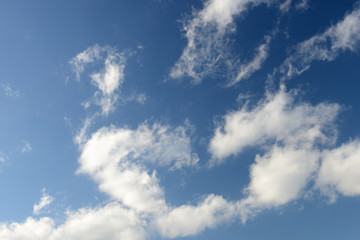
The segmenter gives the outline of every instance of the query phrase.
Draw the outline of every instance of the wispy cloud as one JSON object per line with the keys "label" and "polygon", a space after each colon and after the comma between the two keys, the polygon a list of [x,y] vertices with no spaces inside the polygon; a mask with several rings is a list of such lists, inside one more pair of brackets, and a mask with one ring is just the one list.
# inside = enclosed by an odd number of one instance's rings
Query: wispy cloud
{"label": "wispy cloud", "polygon": [[234,80],[229,83],[228,86],[230,86],[234,85],[240,81],[249,77],[255,72],[260,69],[263,63],[267,58],[268,57],[269,45],[271,41],[272,36],[266,36],[265,39],[265,43],[261,44],[257,49],[256,55],[254,57],[250,62],[242,64],[240,66],[236,76]]}
{"label": "wispy cloud", "polygon": [[34,204],[33,209],[33,213],[36,215],[40,214],[42,209],[43,209],[47,206],[51,204],[54,200],[54,198],[46,193],[46,189],[44,187],[42,190],[42,196],[39,202],[40,203]]}
{"label": "wispy cloud", "polygon": [[302,0],[296,4],[295,7],[297,10],[305,10],[309,8],[309,0]]}
{"label": "wispy cloud", "polygon": [[144,104],[148,99],[147,95],[144,93],[139,93],[133,92],[131,95],[126,97],[127,96],[122,96],[121,98],[121,102],[125,104],[125,103],[132,102],[136,102],[140,104]]}
{"label": "wispy cloud", "polygon": [[20,91],[18,90],[13,90],[9,84],[1,84],[2,87],[6,96],[12,97],[16,98],[20,96]]}
{"label": "wispy cloud", "polygon": [[119,98],[119,90],[124,80],[124,73],[125,65],[129,52],[118,52],[115,48],[105,47],[100,47],[98,44],[90,47],[73,58],[70,62],[78,80],[84,71],[86,66],[98,64],[102,65],[101,70],[90,74],[91,83],[98,89],[94,94],[93,98],[86,103],[90,104],[93,103],[101,107],[103,115],[107,115],[114,110],[116,104]]}
{"label": "wispy cloud", "polygon": [[33,151],[32,150],[32,147],[29,141],[24,141],[26,140],[22,141],[23,145],[19,148],[20,152],[24,153],[29,152]]}
{"label": "wispy cloud", "polygon": [[[184,77],[190,77],[195,84],[200,83],[204,77],[219,72],[221,68],[226,69],[226,72],[231,73],[237,68],[232,55],[228,47],[229,42],[226,37],[229,34],[235,32],[234,17],[239,16],[244,13],[250,8],[263,3],[269,4],[276,1],[268,0],[209,0],[204,3],[203,9],[194,12],[190,18],[184,21],[183,28],[188,43],[184,49],[180,58],[171,69],[170,73],[170,77],[176,79]],[[247,76],[259,68],[256,66],[266,58],[266,46],[260,46],[258,50],[261,56],[256,56],[252,64],[242,70],[246,72],[238,74],[237,81],[242,78],[242,75]]]}
{"label": "wispy cloud", "polygon": [[309,69],[313,61],[332,61],[342,53],[348,51],[357,52],[360,44],[360,8],[358,3],[352,12],[348,14],[340,21],[336,24],[330,27],[322,33],[314,36],[303,42],[296,45],[293,51],[290,55],[274,73],[271,77],[273,78],[277,78],[279,73],[282,79],[288,79],[301,74],[305,71]]}
{"label": "wispy cloud", "polygon": [[8,158],[7,154],[4,153],[0,151],[0,162],[4,162],[8,160]]}

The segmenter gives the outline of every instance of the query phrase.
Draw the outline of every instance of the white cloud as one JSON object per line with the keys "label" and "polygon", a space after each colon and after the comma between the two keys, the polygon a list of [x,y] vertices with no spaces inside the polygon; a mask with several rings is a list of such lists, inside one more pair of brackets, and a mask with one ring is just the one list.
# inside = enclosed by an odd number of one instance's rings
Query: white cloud
{"label": "white cloud", "polygon": [[104,64],[104,67],[99,72],[95,72],[90,75],[91,83],[99,89],[96,91],[92,100],[87,102],[88,104],[93,103],[101,107],[103,115],[107,115],[114,110],[114,106],[120,96],[117,92],[121,86],[124,80],[124,72],[127,55],[124,51],[119,53],[116,49],[108,47],[100,47],[99,45],[95,45],[90,47],[73,58],[70,62],[77,77],[79,80],[81,74],[87,65],[100,62]]}
{"label": "white cloud", "polygon": [[[226,35],[235,31],[234,20],[234,16],[239,16],[247,11],[250,7],[264,3],[268,4],[274,2],[271,0],[209,0],[204,3],[203,9],[194,12],[192,18],[185,22],[183,26],[183,30],[188,41],[187,45],[184,49],[180,58],[171,69],[170,74],[170,78],[181,78],[187,76],[193,79],[193,83],[200,83],[203,77],[218,72],[222,68],[226,68],[228,72],[233,72],[233,62],[231,55],[227,46],[228,42]],[[256,67],[252,67],[251,71],[255,71]],[[259,59],[262,57],[255,57]]]}
{"label": "white cloud", "polygon": [[164,238],[173,238],[189,236],[197,234],[209,228],[214,228],[221,224],[233,221],[236,217],[238,213],[237,207],[235,203],[227,202],[223,197],[210,194],[204,201],[203,201],[196,206],[186,205],[174,208],[167,213],[154,220],[154,226]]}
{"label": "white cloud", "polygon": [[265,38],[266,42],[262,44],[258,47],[257,52],[253,60],[245,64],[242,64],[239,68],[239,70],[236,77],[228,86],[230,86],[234,85],[238,82],[249,77],[255,72],[261,68],[261,66],[268,56],[269,44],[271,40],[271,36],[266,36]]}
{"label": "white cloud", "polygon": [[288,12],[289,11],[291,6],[292,0],[285,0],[284,2],[280,4],[279,8],[282,13]]}
{"label": "white cloud", "polygon": [[93,122],[94,120],[98,115],[99,114],[95,114],[94,116],[88,117],[84,120],[82,128],[78,130],[78,131],[74,138],[74,142],[79,145],[81,145],[85,143],[87,141],[88,137],[87,132],[89,128]]}
{"label": "white cloud", "polygon": [[268,208],[276,208],[298,199],[304,198],[310,193],[320,190],[319,194],[327,196],[333,202],[339,194],[346,196],[360,196],[360,179],[359,175],[360,161],[360,140],[355,140],[338,147],[334,147],[337,137],[337,133],[335,121],[338,114],[341,109],[338,104],[324,103],[313,105],[296,101],[295,96],[296,91],[286,92],[283,86],[276,94],[268,94],[266,98],[251,108],[245,107],[237,111],[230,112],[224,116],[224,121],[215,131],[214,137],[210,141],[209,150],[213,157],[211,165],[224,161],[226,157],[240,153],[247,146],[258,146],[266,153],[256,155],[255,161],[250,168],[250,182],[244,189],[245,197],[238,202],[238,210],[243,222]]}
{"label": "white cloud", "polygon": [[132,210],[127,209],[117,203],[110,203],[103,207],[93,209],[83,208],[85,209],[80,209],[74,212],[69,212],[65,223],[54,230],[49,240],[60,240],[64,239],[75,240],[100,240],[104,239],[111,240],[123,239],[130,240],[140,240],[145,239],[144,224],[143,220]]}
{"label": "white cloud", "polygon": [[30,152],[32,151],[32,147],[30,143],[31,142],[25,141],[23,141],[23,145],[20,150],[22,153]]}
{"label": "white cloud", "polygon": [[9,84],[1,84],[2,87],[4,91],[6,96],[12,97],[16,98],[20,96],[20,91],[18,90],[13,90]]}
{"label": "white cloud", "polygon": [[242,221],[244,222],[250,217],[254,216],[261,211],[268,208],[278,207],[298,199],[306,197],[308,193],[320,190],[320,194],[329,198],[330,203],[335,202],[339,194],[346,196],[360,196],[360,178],[359,174],[360,162],[360,143],[358,139],[344,144],[337,148],[321,150],[321,147],[315,145],[310,147],[298,146],[288,146],[280,147],[274,144],[271,148],[264,156],[256,156],[255,162],[250,169],[250,185],[244,189],[247,196],[239,202]]}
{"label": "white cloud", "polygon": [[330,201],[335,201],[337,194],[339,193],[345,196],[356,196],[360,195],[360,176],[359,172],[360,166],[360,140],[355,140],[344,144],[337,148],[330,150],[325,150],[322,155],[322,160],[320,169],[317,177],[315,186],[319,189],[326,195],[330,196]]}
{"label": "white cloud", "polygon": [[[356,7],[352,12],[348,14],[340,21],[335,25],[330,27],[324,32],[314,36],[307,40],[296,45],[294,52],[286,59],[279,69],[283,79],[291,78],[302,73],[310,68],[311,61],[332,61],[340,54],[345,51],[350,51],[355,52],[358,50],[360,41],[360,8]],[[306,6],[306,0],[305,2],[303,6]]]}
{"label": "white cloud", "polygon": [[145,239],[144,224],[143,220],[133,211],[125,208],[121,205],[117,203],[110,203],[105,206],[92,209],[93,208],[85,208],[68,212],[66,221],[58,227],[55,226],[55,222],[52,218],[45,217],[38,219],[30,217],[23,223],[0,223],[0,239],[9,240],[68,240],[100,240],[104,239],[111,240],[123,239],[132,240],[141,240]]}
{"label": "white cloud", "polygon": [[[337,104],[325,103],[314,105],[295,101],[296,91],[286,92],[283,85],[276,94],[269,94],[252,108],[244,107],[240,110],[231,112],[224,116],[224,121],[215,131],[214,137],[210,141],[209,150],[213,157],[210,162],[211,166],[223,162],[225,158],[242,152],[245,147],[258,146],[266,153],[256,155],[255,161],[250,168],[250,183],[244,189],[245,197],[239,201],[239,212],[243,222],[265,209],[278,207],[305,196],[307,192],[316,190],[309,184],[314,181],[319,171],[320,159],[323,155],[322,149],[333,146],[336,141],[337,134],[335,121],[341,107]],[[354,177],[353,182],[358,181]]]}
{"label": "white cloud", "polygon": [[272,147],[272,149],[263,156],[256,155],[255,163],[250,167],[250,177],[251,181],[246,190],[248,197],[242,201],[246,203],[252,208],[275,207],[285,204],[302,196],[302,190],[304,190],[308,182],[311,180],[314,173],[318,168],[319,156],[320,155],[319,151],[307,148],[290,146],[280,147],[276,145]]}
{"label": "white cloud", "polygon": [[24,223],[19,223],[15,222],[11,223],[0,223],[0,239],[7,240],[49,240],[55,224],[53,219],[46,217],[37,220],[29,216]]}
{"label": "white cloud", "polygon": [[301,0],[300,2],[295,5],[295,8],[298,10],[305,10],[309,8],[309,5],[308,0]]}
{"label": "white cloud", "polygon": [[134,101],[138,103],[143,104],[148,100],[148,98],[145,93],[139,93],[139,94],[135,92],[130,95],[131,96],[125,97],[121,97],[121,101],[124,103],[125,103],[129,102]]}
{"label": "white cloud", "polygon": [[190,139],[186,134],[186,129],[182,127],[171,129],[167,126],[156,124],[149,126],[146,122],[134,130],[124,128],[106,127],[99,130],[82,146],[82,153],[79,160],[80,166],[78,172],[88,174],[99,184],[99,189],[107,193],[113,198],[138,211],[150,212],[154,212],[166,209],[163,191],[159,185],[155,172],[151,173],[145,168],[145,164],[151,164],[157,166],[170,166],[173,168],[180,168],[184,166],[192,166],[196,164],[198,160],[197,156],[191,153]]}
{"label": "white cloud", "polygon": [[216,128],[215,133],[210,141],[209,150],[212,155],[211,165],[222,162],[227,157],[231,155],[235,155],[242,152],[245,147],[252,146],[258,146],[265,143],[270,140],[274,140],[289,145],[299,144],[312,146],[315,141],[326,142],[333,142],[336,131],[335,126],[332,125],[340,109],[339,105],[335,104],[323,103],[313,106],[306,103],[294,104],[294,93],[288,92],[283,88],[275,94],[270,94],[250,110],[246,106],[239,110],[228,113],[223,117],[224,121],[220,126]]}
{"label": "white cloud", "polygon": [[141,93],[136,96],[136,101],[141,104],[144,104],[147,100],[148,99],[147,96],[143,93]]}
{"label": "white cloud", "polygon": [[42,196],[38,204],[34,204],[33,209],[33,213],[36,215],[40,214],[41,210],[52,203],[54,200],[54,198],[46,193],[46,189],[44,187],[42,190]]}
{"label": "white cloud", "polygon": [[101,47],[97,44],[93,46],[88,48],[84,51],[78,54],[77,56],[70,60],[70,64],[73,66],[73,70],[76,74],[78,80],[80,80],[80,76],[83,72],[85,70],[85,66],[96,61],[101,59],[103,54],[105,50],[106,52],[106,48]]}

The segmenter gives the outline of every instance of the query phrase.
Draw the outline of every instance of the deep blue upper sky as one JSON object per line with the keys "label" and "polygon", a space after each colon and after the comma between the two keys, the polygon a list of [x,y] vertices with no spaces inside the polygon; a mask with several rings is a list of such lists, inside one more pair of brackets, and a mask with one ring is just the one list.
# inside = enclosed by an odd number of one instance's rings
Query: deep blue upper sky
{"label": "deep blue upper sky", "polygon": [[360,6],[358,1],[292,0],[228,0],[184,1],[166,0],[95,1],[6,1],[0,2],[0,239],[169,239],[350,239],[359,239],[360,193],[360,103],[359,98],[360,80]]}

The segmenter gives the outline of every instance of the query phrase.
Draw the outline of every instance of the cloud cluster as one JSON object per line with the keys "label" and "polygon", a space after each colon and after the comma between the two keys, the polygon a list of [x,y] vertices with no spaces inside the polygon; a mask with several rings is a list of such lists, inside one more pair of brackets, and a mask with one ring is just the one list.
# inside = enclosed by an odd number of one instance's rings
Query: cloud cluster
{"label": "cloud cluster", "polygon": [[[249,183],[244,189],[244,196],[236,201],[229,201],[220,195],[210,194],[194,205],[173,206],[165,201],[165,193],[156,172],[156,168],[167,168],[171,171],[196,166],[199,159],[192,149],[189,131],[187,125],[175,127],[154,123],[144,122],[135,129],[113,126],[100,128],[88,137],[86,133],[96,114],[86,119],[76,138],[80,153],[77,174],[87,174],[109,198],[106,204],[66,212],[66,220],[58,225],[54,219],[47,217],[35,218],[29,217],[22,223],[0,223],[0,239],[11,240],[20,239],[37,240],[114,239],[144,240],[153,232],[164,238],[173,238],[191,236],[226,223],[234,222],[240,219],[244,222],[265,209],[276,208],[305,197],[309,192],[317,192],[334,202],[339,195],[360,196],[360,140],[352,140],[337,147],[336,119],[342,109],[340,105],[333,103],[320,103],[315,105],[297,100],[297,90],[287,91],[283,84],[278,92],[270,93],[252,107],[246,105],[223,116],[222,121],[216,126],[208,147],[211,158],[208,165],[213,167],[224,162],[231,156],[241,157],[243,150],[251,147],[260,150],[249,169]],[[177,78],[185,76],[193,78],[195,83],[199,83],[204,76],[214,73],[224,66],[231,73],[235,67],[227,49],[226,35],[235,31],[234,18],[240,16],[252,7],[263,3],[270,4],[276,0],[208,0],[201,11],[196,11],[190,19],[183,24],[188,43],[179,60],[171,70],[170,77]],[[288,57],[279,69],[282,74],[289,78],[306,70],[314,60],[331,61],[344,50],[356,51],[360,37],[360,9],[356,8],[341,21],[324,32],[296,46],[295,53]],[[94,45],[76,56],[70,61],[78,80],[88,65],[103,63],[101,70],[89,74],[91,82],[97,89],[92,99],[84,105],[95,104],[101,107],[101,114],[107,117],[120,97],[118,92],[123,82],[127,53],[119,53],[113,48]],[[271,38],[269,35],[258,48],[253,60],[237,67],[235,77],[230,86],[246,78],[259,69],[267,57]],[[55,200],[43,190],[42,198],[32,209],[36,215]],[[286,13],[292,5],[292,0],[281,1],[280,10]],[[301,0],[295,5],[295,9],[306,9],[308,0]],[[128,97],[142,103],[146,101],[146,94]],[[31,145],[24,142],[23,152],[31,151]],[[0,162],[5,160],[6,156],[0,154]]]}
{"label": "cloud cluster", "polygon": [[270,94],[251,109],[246,106],[239,110],[228,113],[223,117],[224,121],[217,128],[209,144],[209,150],[213,157],[210,162],[210,167],[223,162],[228,156],[240,154],[247,147],[257,147],[263,150],[265,154],[257,154],[254,162],[250,167],[250,183],[244,190],[245,197],[238,202],[242,221],[246,221],[250,217],[265,209],[278,207],[298,199],[304,198],[308,192],[319,192],[327,197],[333,202],[339,194],[347,196],[355,196],[360,195],[360,179],[357,170],[360,164],[358,140],[348,142],[339,147],[334,147],[336,140],[336,118],[342,108],[337,104],[323,103],[314,106],[307,103],[296,103],[294,91],[288,93],[283,86],[280,91],[274,94]]}
{"label": "cloud cluster", "polygon": [[[140,240],[146,238],[146,232],[152,229],[164,237],[172,238],[197,234],[207,228],[213,228],[222,223],[232,220],[236,212],[234,203],[229,203],[220,196],[210,195],[206,197],[196,206],[186,205],[178,207],[171,207],[166,203],[163,190],[160,186],[155,172],[151,173],[146,166],[168,167],[175,169],[197,165],[198,157],[192,153],[186,125],[175,128],[158,124],[149,125],[146,121],[134,130],[126,128],[106,127],[98,129],[84,145],[80,145],[81,155],[79,159],[80,166],[77,173],[88,174],[99,184],[99,189],[111,196],[112,200],[108,205],[95,208],[86,208],[67,212],[67,217],[64,223],[57,227],[53,219],[45,217],[39,219],[29,218],[23,223],[3,223],[0,227],[0,238],[9,240],[16,239],[48,239],[52,240],[63,239],[119,239]],[[52,202],[53,198],[44,193],[39,204],[34,205],[34,214],[38,214],[41,209]]]}

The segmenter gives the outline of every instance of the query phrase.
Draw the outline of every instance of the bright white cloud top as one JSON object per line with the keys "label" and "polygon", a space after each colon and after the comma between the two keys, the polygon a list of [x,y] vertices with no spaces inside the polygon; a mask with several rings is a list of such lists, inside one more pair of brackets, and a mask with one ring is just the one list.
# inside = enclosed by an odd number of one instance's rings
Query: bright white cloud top
{"label": "bright white cloud top", "polygon": [[[0,205],[0,240],[93,240],[220,239],[264,239],[271,235],[279,239],[338,239],[335,230],[346,239],[358,239],[360,232],[357,227],[360,205],[360,132],[359,128],[360,112],[358,92],[360,25],[360,3],[352,0],[350,4],[336,3],[333,9],[327,2],[302,0],[254,0],[154,1],[137,0],[118,3],[89,1],[85,4],[56,2],[51,5],[68,13],[71,23],[56,15],[60,10],[49,10],[54,16],[40,14],[43,18],[34,17],[36,23],[21,41],[26,61],[18,64],[24,72],[15,70],[13,59],[0,57],[5,69],[0,75],[2,117],[0,121],[0,185],[3,199]],[[42,18],[51,20],[51,29],[58,29],[62,40],[50,38],[39,44],[41,34],[52,31],[38,23]],[[5,43],[12,51],[19,48],[16,39]],[[167,79],[188,79],[193,84],[172,82]],[[325,226],[313,234],[313,226],[319,222]],[[314,22],[313,26],[298,28],[305,21]],[[11,17],[0,13],[0,23]],[[7,28],[5,32],[12,39],[14,33]],[[37,54],[26,52],[33,47],[37,49]],[[33,6],[21,7],[25,14]],[[1,3],[10,9],[13,3]],[[4,55],[13,56],[3,47]],[[51,48],[51,55],[41,56]],[[14,59],[22,59],[14,53]]]}

